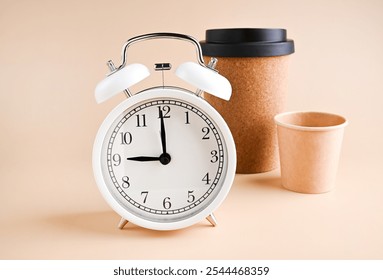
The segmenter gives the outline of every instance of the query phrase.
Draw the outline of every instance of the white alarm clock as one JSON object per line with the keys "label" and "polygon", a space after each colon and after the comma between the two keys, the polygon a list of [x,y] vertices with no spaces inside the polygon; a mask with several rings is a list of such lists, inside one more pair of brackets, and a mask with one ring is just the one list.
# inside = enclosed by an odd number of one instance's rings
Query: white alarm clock
{"label": "white alarm clock", "polygon": [[[116,68],[110,60],[108,63],[111,73],[96,86],[95,95],[98,104],[123,91],[127,94],[128,98],[111,111],[102,124],[96,137],[93,150],[93,167],[95,179],[101,193],[112,209],[122,217],[118,227],[122,229],[128,221],[146,228],[158,230],[172,230],[187,227],[207,218],[212,225],[217,225],[213,213],[226,197],[234,180],[236,165],[236,151],[232,135],[223,117],[200,95],[203,91],[229,101],[231,89],[229,81],[214,70],[216,60],[212,60],[208,67],[204,63],[201,49],[197,40],[187,35],[171,33],[151,33],[132,38],[125,43],[122,53],[122,64]],[[158,38],[186,40],[196,46],[198,63],[186,62],[179,65],[175,73],[180,78],[198,88],[196,93],[183,88],[160,85],[132,95],[128,88],[149,76],[149,69],[141,64],[126,65],[127,48],[134,43],[145,40]],[[155,70],[166,71],[172,67],[170,63],[155,63]]]}

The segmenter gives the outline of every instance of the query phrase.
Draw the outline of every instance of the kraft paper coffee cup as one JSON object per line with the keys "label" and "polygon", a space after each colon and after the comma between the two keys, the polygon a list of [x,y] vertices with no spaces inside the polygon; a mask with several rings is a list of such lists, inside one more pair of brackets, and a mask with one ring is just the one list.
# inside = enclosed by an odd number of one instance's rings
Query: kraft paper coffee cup
{"label": "kraft paper coffee cup", "polygon": [[330,191],[334,188],[340,155],[344,131],[347,122],[345,118],[341,116],[333,114],[318,112],[291,112],[280,114],[274,117],[277,125],[279,147],[281,171],[282,184],[285,188],[296,192],[305,193],[322,193]]}
{"label": "kraft paper coffee cup", "polygon": [[244,29],[214,29],[206,31],[206,40],[201,42],[202,49],[205,61],[209,61],[211,57],[218,57],[217,70],[230,81],[233,91],[230,101],[228,102],[207,94],[204,95],[206,100],[222,115],[230,128],[236,144],[237,152],[237,173],[257,173],[269,171],[279,166],[276,128],[273,118],[276,114],[283,112],[286,98],[289,57],[294,51],[294,42],[286,38],[286,29],[262,29],[246,28]]}

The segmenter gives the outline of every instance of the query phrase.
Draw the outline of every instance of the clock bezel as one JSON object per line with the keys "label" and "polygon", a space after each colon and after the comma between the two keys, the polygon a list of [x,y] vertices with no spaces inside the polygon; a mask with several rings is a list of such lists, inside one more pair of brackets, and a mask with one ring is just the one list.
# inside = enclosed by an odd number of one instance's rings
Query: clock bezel
{"label": "clock bezel", "polygon": [[[215,211],[221,204],[226,197],[232,185],[234,179],[236,166],[236,153],[234,141],[231,133],[226,123],[218,112],[204,99],[185,89],[174,87],[157,87],[144,90],[125,100],[114,108],[107,116],[100,127],[96,137],[93,149],[93,170],[97,185],[104,198],[112,209],[125,219],[135,224],[146,228],[158,230],[173,230],[187,227],[201,221]],[[177,221],[165,222],[167,221],[160,222],[148,220],[129,211],[120,204],[111,193],[104,179],[101,160],[103,143],[108,131],[113,123],[125,110],[134,106],[142,102],[147,102],[153,99],[159,98],[169,98],[178,99],[192,104],[198,108],[211,118],[219,129],[222,137],[226,144],[227,162],[226,174],[222,174],[224,180],[218,194],[212,200],[208,206],[197,213],[184,219]]]}

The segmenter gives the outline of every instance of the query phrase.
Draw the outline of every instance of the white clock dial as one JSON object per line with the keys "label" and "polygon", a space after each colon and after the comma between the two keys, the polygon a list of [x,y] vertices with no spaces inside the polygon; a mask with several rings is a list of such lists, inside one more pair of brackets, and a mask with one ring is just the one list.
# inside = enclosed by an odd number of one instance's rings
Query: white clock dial
{"label": "white clock dial", "polygon": [[[127,106],[115,114],[110,120],[101,141],[100,166],[103,181],[106,187],[107,195],[122,216],[129,220],[136,219],[161,224],[181,223],[206,211],[211,211],[216,199],[220,196],[219,201],[226,195],[233,179],[231,175],[227,179],[228,161],[228,150],[226,140],[216,120],[217,116],[212,114],[210,106],[202,99],[182,90],[165,88],[149,90],[139,94],[148,97]],[[179,94],[190,96],[190,98],[178,98]]]}

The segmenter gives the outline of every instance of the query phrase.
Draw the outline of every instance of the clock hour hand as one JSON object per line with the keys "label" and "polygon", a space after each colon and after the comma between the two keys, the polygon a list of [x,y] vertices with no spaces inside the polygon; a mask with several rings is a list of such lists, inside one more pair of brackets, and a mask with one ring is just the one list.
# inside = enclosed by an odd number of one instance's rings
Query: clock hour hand
{"label": "clock hour hand", "polygon": [[166,165],[170,163],[171,159],[170,155],[166,153],[164,154],[162,154],[158,157],[147,156],[143,156],[131,157],[127,158],[127,160],[138,161],[142,162],[157,161],[161,161],[159,162],[163,165]]}
{"label": "clock hour hand", "polygon": [[140,161],[144,162],[147,161],[160,161],[160,157],[143,156],[139,156],[135,157],[131,157],[127,158],[127,160]]}

